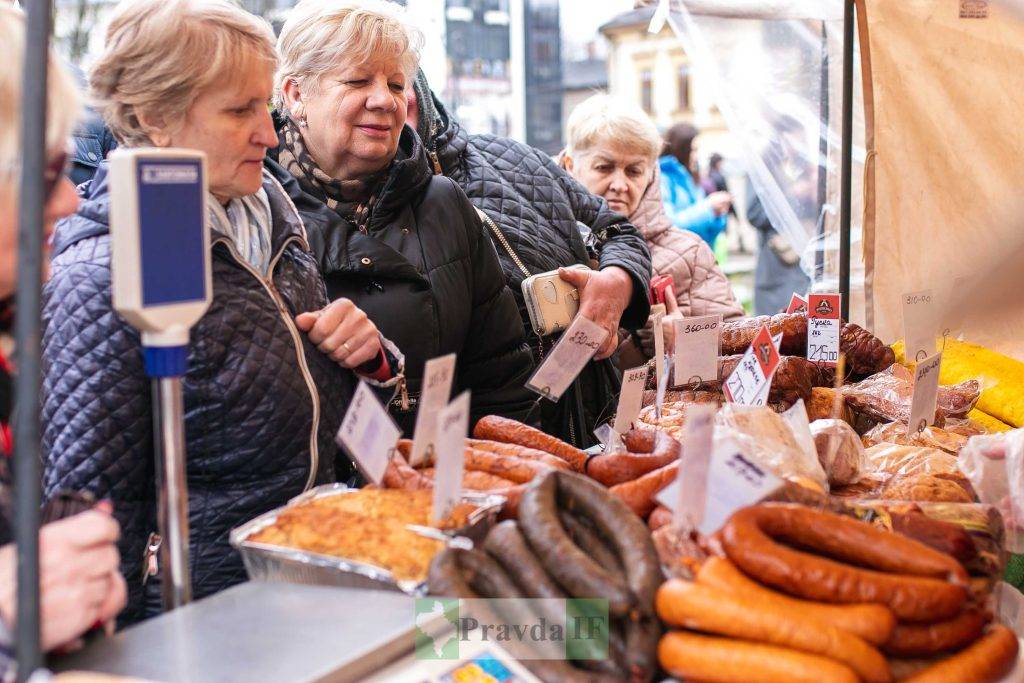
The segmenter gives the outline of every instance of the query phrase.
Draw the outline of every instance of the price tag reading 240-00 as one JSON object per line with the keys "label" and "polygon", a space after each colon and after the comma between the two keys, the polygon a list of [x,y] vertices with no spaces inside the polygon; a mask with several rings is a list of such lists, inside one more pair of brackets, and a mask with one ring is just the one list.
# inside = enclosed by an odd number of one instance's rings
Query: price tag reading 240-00
{"label": "price tag reading 240-00", "polygon": [[840,322],[841,294],[810,294],[808,298],[808,320],[807,359],[812,362],[829,367],[837,366],[840,344]]}

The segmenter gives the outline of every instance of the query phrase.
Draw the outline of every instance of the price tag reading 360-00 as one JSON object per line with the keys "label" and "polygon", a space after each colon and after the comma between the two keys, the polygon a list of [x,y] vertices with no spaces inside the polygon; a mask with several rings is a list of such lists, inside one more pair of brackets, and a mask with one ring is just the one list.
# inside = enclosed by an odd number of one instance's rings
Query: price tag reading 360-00
{"label": "price tag reading 360-00", "polygon": [[718,376],[718,358],[719,354],[722,322],[722,314],[716,314],[682,319],[675,322],[675,338],[674,361],[675,384],[685,384],[693,381],[704,382],[714,381]]}
{"label": "price tag reading 360-00", "polygon": [[840,344],[840,322],[841,294],[810,294],[808,298],[808,319],[807,360],[828,367],[833,367],[837,366]]}

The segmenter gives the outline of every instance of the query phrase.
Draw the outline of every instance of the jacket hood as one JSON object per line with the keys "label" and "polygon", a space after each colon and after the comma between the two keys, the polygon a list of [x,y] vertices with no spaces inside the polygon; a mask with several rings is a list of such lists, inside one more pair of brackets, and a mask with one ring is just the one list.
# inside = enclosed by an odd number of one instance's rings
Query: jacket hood
{"label": "jacket hood", "polygon": [[421,68],[414,83],[419,109],[419,120],[417,126],[417,132],[428,152],[435,154],[445,175],[451,175],[468,144],[468,136],[459,124],[448,112],[445,106],[431,89],[424,73]]}
{"label": "jacket hood", "polygon": [[629,221],[640,230],[644,238],[649,242],[674,227],[671,221],[665,213],[661,192],[661,180],[659,167],[655,166],[652,178],[640,200],[636,210],[629,217]]}

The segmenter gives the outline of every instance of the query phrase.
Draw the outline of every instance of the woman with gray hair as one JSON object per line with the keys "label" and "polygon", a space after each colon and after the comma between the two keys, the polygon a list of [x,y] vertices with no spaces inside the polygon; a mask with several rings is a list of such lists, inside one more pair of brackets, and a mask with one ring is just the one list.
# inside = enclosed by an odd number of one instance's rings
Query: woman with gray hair
{"label": "woman with gray hair", "polygon": [[[693,232],[676,228],[666,214],[662,203],[658,164],[662,141],[654,124],[642,110],[603,94],[597,94],[580,103],[569,116],[567,128],[567,146],[561,157],[562,165],[590,191],[605,198],[612,208],[626,216],[641,231],[649,246],[654,274],[671,275],[679,314],[686,317],[721,313],[726,320],[745,314],[737,302],[727,278],[718,266],[714,255],[707,243]],[[647,356],[653,355],[653,345],[649,324],[637,333]],[[674,332],[669,317],[666,331],[671,337]]]}
{"label": "woman with gray hair", "polygon": [[[277,140],[268,108],[276,59],[270,26],[227,0],[125,0],[116,9],[107,33],[106,48],[90,72],[91,88],[104,117],[121,146],[185,147],[206,152],[212,251],[212,305],[191,332],[187,373],[183,380],[190,523],[190,572],[197,599],[246,579],[241,559],[228,543],[229,530],[279,505],[315,485],[336,481],[334,437],[357,381],[353,371],[378,384],[397,384],[398,360],[365,314],[346,299],[329,302],[298,213],[279,183],[262,169],[265,153]],[[58,225],[54,243],[53,276],[45,291],[43,439],[46,495],[68,488],[111,500],[123,530],[121,541],[122,569],[131,580],[125,620],[131,622],[160,611],[159,577],[149,577],[157,509],[150,396],[138,333],[112,311],[109,225],[110,183],[105,162],[92,180],[82,186],[79,213]]]}
{"label": "woman with gray hair", "polygon": [[471,421],[492,413],[522,419],[528,416],[532,396],[524,386],[533,366],[514,299],[506,287],[497,256],[472,205],[453,181],[433,173],[420,139],[406,124],[406,87],[416,70],[422,35],[407,24],[399,6],[377,0],[302,0],[292,9],[277,41],[280,63],[276,78],[279,146],[271,154],[299,183],[293,198],[304,219],[331,297],[345,296],[357,303],[406,354],[407,391],[393,401],[390,410],[406,434],[411,434],[426,360],[451,353],[457,354],[454,390],[471,390]]}

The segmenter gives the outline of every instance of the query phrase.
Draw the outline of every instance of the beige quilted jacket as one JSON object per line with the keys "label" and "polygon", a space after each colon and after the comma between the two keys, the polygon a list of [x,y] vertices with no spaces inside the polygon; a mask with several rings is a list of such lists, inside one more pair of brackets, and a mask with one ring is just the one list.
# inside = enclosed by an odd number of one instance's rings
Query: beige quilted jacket
{"label": "beige quilted jacket", "polygon": [[636,211],[628,218],[641,232],[648,244],[652,259],[652,269],[655,274],[673,276],[674,289],[681,313],[685,316],[697,316],[721,313],[726,320],[742,317],[745,313],[737,301],[727,278],[718,265],[713,252],[703,239],[693,232],[676,228],[664,212],[661,196],[659,175],[657,167]]}

